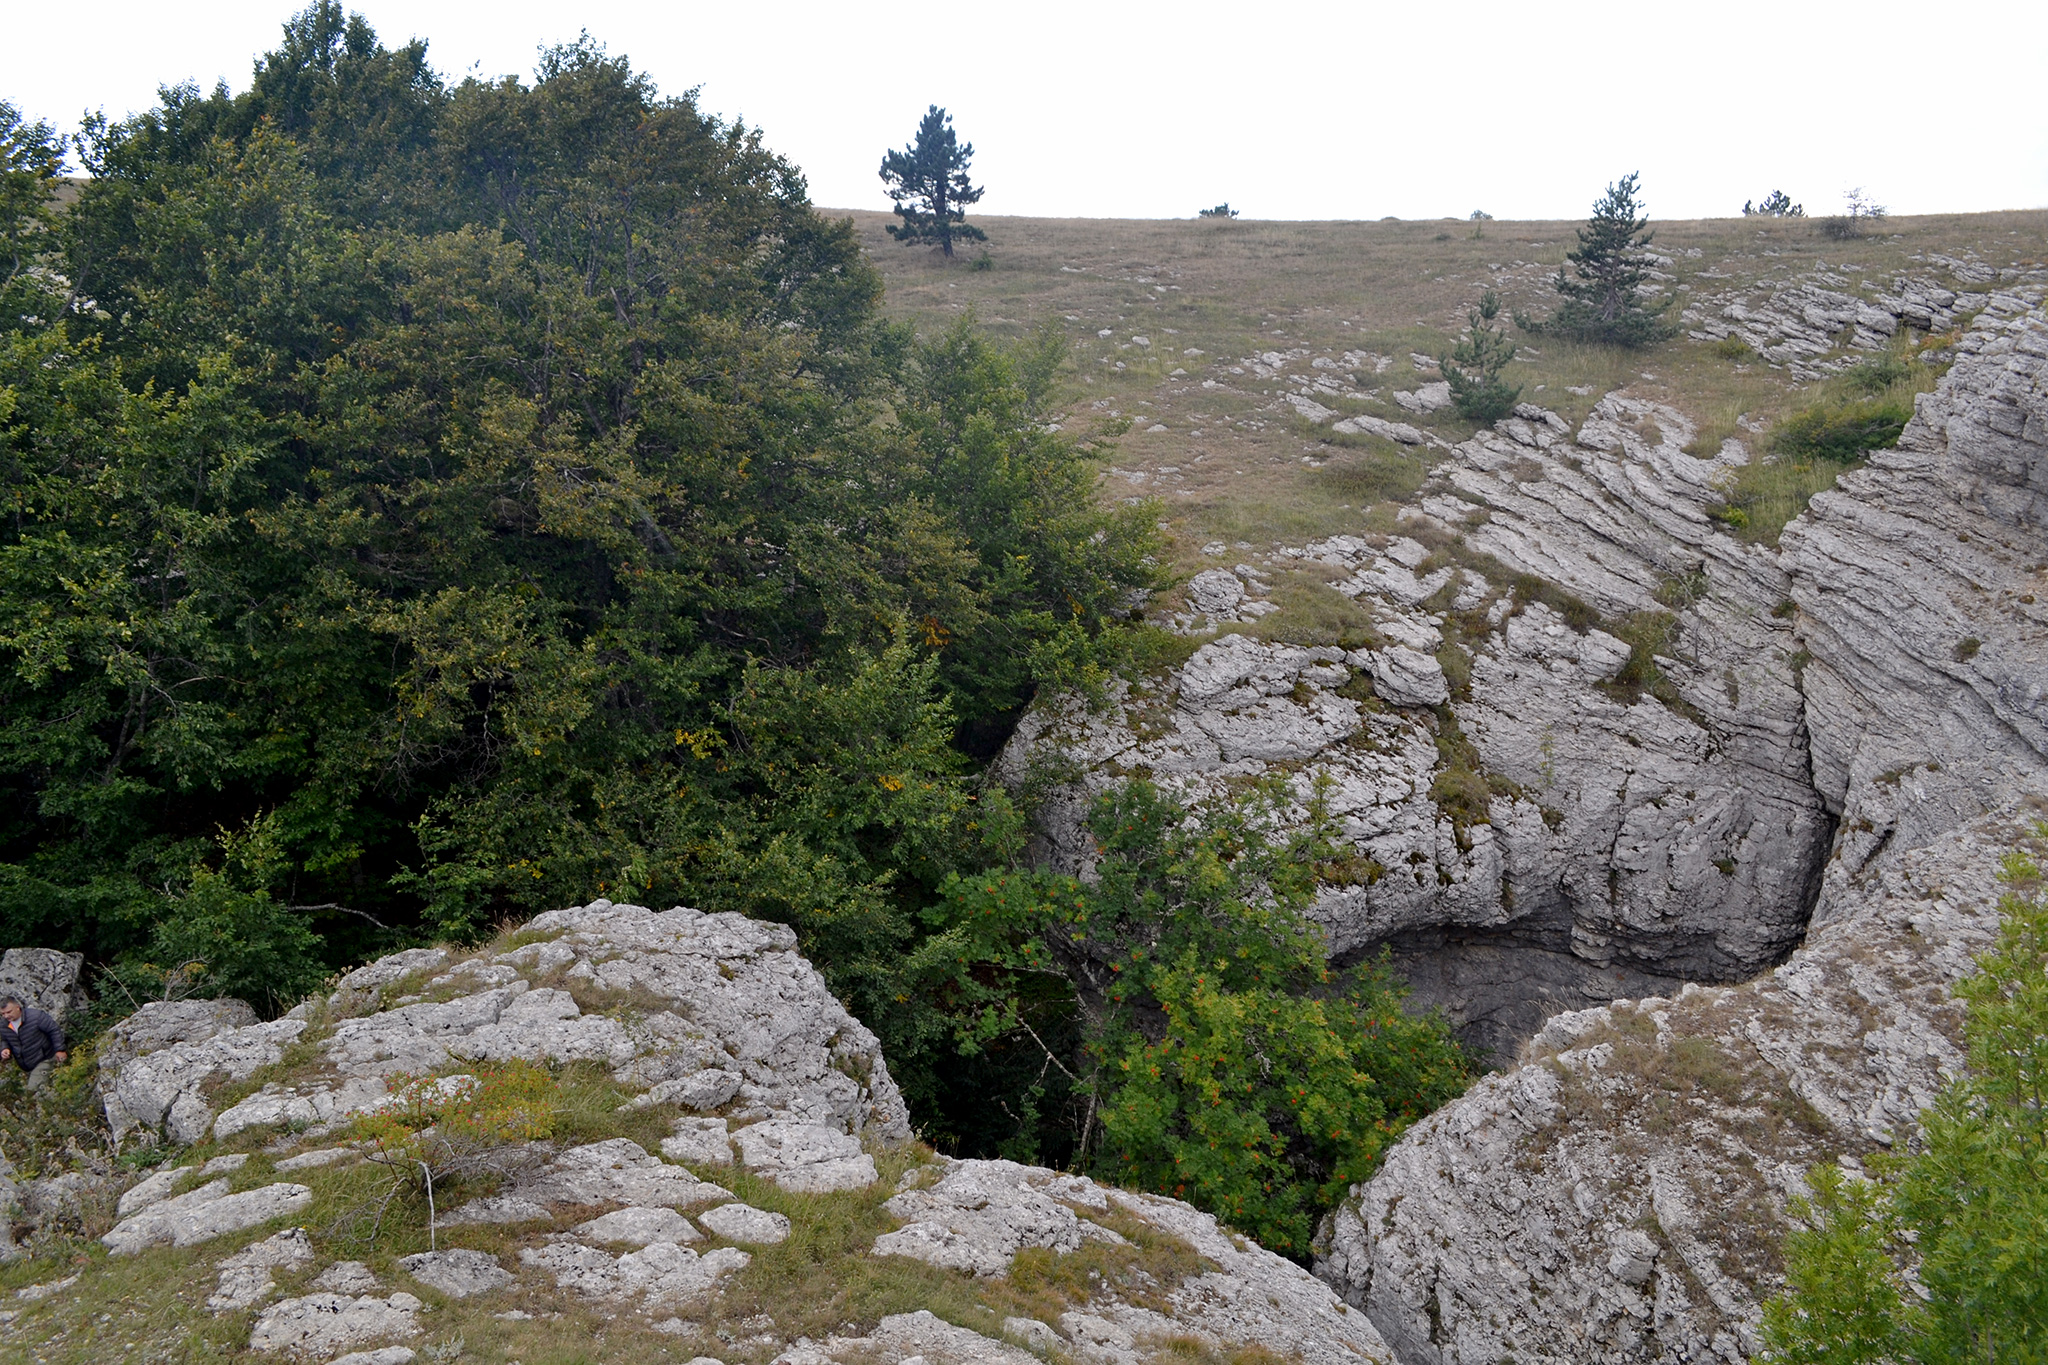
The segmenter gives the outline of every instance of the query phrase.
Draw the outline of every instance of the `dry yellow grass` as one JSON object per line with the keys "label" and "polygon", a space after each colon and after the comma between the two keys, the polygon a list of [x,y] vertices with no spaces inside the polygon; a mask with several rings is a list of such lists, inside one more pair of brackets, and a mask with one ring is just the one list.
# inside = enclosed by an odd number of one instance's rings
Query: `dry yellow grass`
{"label": "dry yellow grass", "polygon": [[[971,309],[986,329],[1015,336],[1052,321],[1070,338],[1072,361],[1060,398],[1078,421],[1117,415],[1135,422],[1106,464],[1105,495],[1158,497],[1185,568],[1198,564],[1197,546],[1214,539],[1263,547],[1371,525],[1372,505],[1401,490],[1406,475],[1380,443],[1333,443],[1326,429],[1270,412],[1272,385],[1228,369],[1253,353],[1305,348],[1323,355],[1368,350],[1395,359],[1387,373],[1360,377],[1377,398],[1328,405],[1408,421],[1455,441],[1472,429],[1449,412],[1422,420],[1391,405],[1390,392],[1420,379],[1407,357],[1446,349],[1483,288],[1498,288],[1510,309],[1543,314],[1555,299],[1547,283],[1573,242],[1574,223],[1486,221],[1480,233],[1466,221],[1301,222],[978,218],[989,235],[986,269],[968,252],[949,263],[927,249],[901,247],[882,232],[889,214],[850,214],[888,284],[888,312],[929,334]],[[1842,243],[1824,238],[1815,220],[1728,219],[1656,223],[1653,249],[1668,255],[1680,300],[1762,280],[1793,281],[1824,268],[1847,280],[1852,293],[1889,288],[1896,275],[1928,272],[1914,256],[1975,254],[1993,267],[2048,260],[2048,211],[1893,218],[1882,235]],[[1810,400],[1790,373],[1684,338],[1638,354],[1522,336],[1526,348],[1509,373],[1525,396],[1575,421],[1610,390],[1673,404],[1700,425],[1700,446],[1749,435]]]}

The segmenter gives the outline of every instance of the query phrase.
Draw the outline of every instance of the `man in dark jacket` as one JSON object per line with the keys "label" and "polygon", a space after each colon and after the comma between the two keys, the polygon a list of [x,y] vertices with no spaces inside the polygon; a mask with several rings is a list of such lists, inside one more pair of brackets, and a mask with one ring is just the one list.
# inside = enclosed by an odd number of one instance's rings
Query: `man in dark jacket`
{"label": "man in dark jacket", "polygon": [[26,1088],[31,1094],[49,1085],[52,1063],[61,1064],[68,1060],[66,1039],[60,1025],[46,1011],[25,1005],[18,997],[0,998],[0,1061],[12,1059],[27,1076]]}

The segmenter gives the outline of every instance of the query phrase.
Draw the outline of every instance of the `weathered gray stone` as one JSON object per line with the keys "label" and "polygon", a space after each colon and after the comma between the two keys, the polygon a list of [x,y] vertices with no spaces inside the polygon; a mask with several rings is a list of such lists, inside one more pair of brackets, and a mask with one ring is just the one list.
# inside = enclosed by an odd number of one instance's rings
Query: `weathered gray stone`
{"label": "weathered gray stone", "polygon": [[107,1030],[97,1050],[97,1063],[103,1076],[116,1072],[130,1059],[181,1043],[201,1042],[223,1032],[259,1023],[254,1010],[245,1002],[232,998],[148,1002]]}
{"label": "weathered gray stone", "polygon": [[421,1253],[401,1258],[399,1264],[403,1270],[424,1285],[457,1299],[501,1290],[513,1284],[514,1277],[489,1253],[476,1250],[452,1249]]}
{"label": "weathered gray stone", "polygon": [[1119,1234],[1078,1217],[1076,1207],[1106,1212],[1107,1196],[1091,1182],[1009,1162],[977,1161],[947,1162],[934,1185],[897,1192],[884,1207],[906,1225],[875,1240],[874,1255],[904,1255],[983,1278],[1005,1273],[1017,1251],[1030,1246],[1071,1253],[1089,1239],[1123,1243]]}
{"label": "weathered gray stone", "polygon": [[542,1203],[582,1205],[609,1203],[686,1208],[718,1199],[732,1199],[731,1192],[716,1185],[700,1181],[683,1168],[662,1162],[629,1139],[617,1138],[570,1149],[507,1190],[505,1194]]}
{"label": "weathered gray stone", "polygon": [[250,1343],[251,1350],[282,1352],[305,1359],[329,1359],[340,1353],[421,1334],[415,1315],[423,1305],[415,1296],[400,1291],[384,1299],[367,1296],[356,1298],[330,1293],[318,1293],[281,1301],[263,1312],[253,1327]]}
{"label": "weathered gray stone", "polygon": [[1050,1351],[1063,1345],[1059,1336],[1049,1324],[1034,1318],[1011,1316],[1004,1319],[1003,1330],[1007,1335],[1023,1342],[1034,1351]]}
{"label": "weathered gray stone", "polygon": [[732,1203],[713,1208],[697,1216],[697,1221],[711,1233],[730,1241],[759,1245],[774,1245],[786,1240],[791,1230],[790,1220],[782,1214],[765,1211],[743,1203]]}
{"label": "weathered gray stone", "polygon": [[177,1186],[192,1175],[196,1168],[190,1165],[163,1168],[143,1179],[121,1195],[116,1208],[117,1217],[124,1219],[169,1197]]}
{"label": "weathered gray stone", "polygon": [[410,1347],[392,1346],[364,1352],[353,1352],[335,1359],[328,1365],[412,1365],[418,1354]]}
{"label": "weathered gray stone", "polygon": [[1395,391],[1393,397],[1397,404],[1409,411],[1424,414],[1434,412],[1449,406],[1451,402],[1450,386],[1447,381],[1437,381],[1419,386],[1415,391]]}
{"label": "weathered gray stone", "polygon": [[81,977],[83,954],[62,952],[45,948],[13,948],[0,955],[0,995],[18,996],[26,1004],[45,1010],[61,1023],[73,1008],[82,1007],[87,1001]]}
{"label": "weathered gray stone", "polygon": [[442,1218],[443,1224],[505,1224],[538,1221],[552,1221],[552,1215],[546,1206],[532,1199],[514,1196],[489,1196],[472,1200],[456,1208]]}
{"label": "weathered gray stone", "polygon": [[1397,706],[1435,707],[1449,700],[1449,689],[1441,664],[1432,656],[1401,645],[1396,645],[1369,653],[1375,693],[1383,700]]}
{"label": "weathered gray stone", "polygon": [[701,1111],[715,1109],[729,1102],[739,1092],[744,1079],[736,1072],[720,1068],[707,1068],[689,1075],[660,1083],[622,1107],[638,1109],[666,1103],[675,1103],[687,1108]]}
{"label": "weathered gray stone", "polygon": [[226,1179],[217,1179],[186,1194],[156,1202],[118,1224],[100,1239],[118,1255],[131,1254],[158,1244],[192,1245],[308,1208],[312,1199],[311,1189],[302,1185],[278,1183],[230,1195]]}
{"label": "weathered gray stone", "polygon": [[880,1178],[872,1157],[862,1152],[859,1140],[828,1125],[773,1119],[738,1129],[730,1135],[746,1168],[785,1189],[805,1193],[823,1193],[864,1188]]}
{"label": "weathered gray stone", "polygon": [[291,1228],[252,1244],[218,1263],[219,1278],[216,1292],[207,1300],[207,1308],[215,1313],[244,1310],[262,1302],[274,1289],[273,1273],[277,1268],[292,1269],[310,1263],[314,1254],[309,1237],[303,1228]]}
{"label": "weathered gray stone", "polygon": [[751,1255],[735,1248],[720,1248],[701,1255],[673,1243],[657,1242],[619,1257],[598,1249],[564,1242],[520,1251],[521,1261],[551,1274],[559,1287],[592,1299],[617,1301],[639,1299],[646,1310],[689,1302],[714,1288],[719,1280],[751,1263]]}
{"label": "weathered gray stone", "polygon": [[1333,424],[1332,430],[1342,434],[1366,434],[1408,445],[1423,445],[1427,438],[1419,429],[1406,423],[1395,422],[1367,414],[1361,414],[1345,418]]}
{"label": "weathered gray stone", "polygon": [[[1817,798],[1840,819],[1804,945],[1777,969],[1745,984],[1556,1015],[1532,1040],[1527,1065],[1490,1077],[1410,1131],[1323,1230],[1317,1271],[1366,1310],[1406,1363],[1444,1365],[1497,1359],[1673,1361],[1755,1353],[1760,1305],[1783,1281],[1773,1253],[1789,1227],[1786,1209],[1812,1163],[1900,1145],[1961,1058],[1960,1009],[1948,992],[1996,930],[1999,858],[2017,843],[2048,853],[2035,828],[2048,803],[2048,740],[2041,708],[2048,669],[2048,611],[2035,601],[2048,542],[2048,324],[2037,313],[1975,331],[1936,394],[1924,396],[1896,451],[1879,452],[1785,530],[1777,563],[1789,633],[1808,655],[1782,745],[1807,757]],[[1679,1046],[1716,1084],[1675,1098],[1682,1122],[1650,1122],[1643,1109],[1664,1094],[1644,1078]],[[1747,740],[1760,771],[1767,726]]]}
{"label": "weathered gray stone", "polygon": [[1244,585],[1234,573],[1223,569],[1210,569],[1197,574],[1189,581],[1186,598],[1194,609],[1214,616],[1225,617],[1233,615],[1245,596]]}
{"label": "weathered gray stone", "polygon": [[[210,1015],[188,1015],[176,1026],[199,1035],[134,1056],[122,1063],[110,1080],[103,1069],[99,1083],[108,1118],[117,1139],[138,1128],[163,1128],[175,1141],[190,1143],[204,1140],[213,1115],[200,1092],[211,1081],[243,1079],[282,1058],[284,1047],[297,1038],[307,1026],[303,1020],[284,1019],[238,1027],[217,1026],[236,1012],[223,1010]],[[174,1024],[160,1017],[131,1036],[131,1044],[167,1034]]]}
{"label": "weathered gray stone", "polygon": [[733,1155],[726,1120],[719,1118],[699,1118],[683,1117],[676,1121],[673,1136],[663,1139],[661,1146],[664,1156],[676,1162],[722,1165],[731,1164]]}
{"label": "weathered gray stone", "polygon": [[372,1293],[381,1287],[376,1276],[364,1262],[345,1260],[327,1266],[313,1282],[314,1289],[350,1296],[357,1296]]}
{"label": "weathered gray stone", "polygon": [[593,1242],[643,1247],[656,1242],[684,1243],[702,1240],[702,1234],[684,1217],[671,1208],[634,1206],[617,1210],[581,1224],[575,1230],[577,1235]]}

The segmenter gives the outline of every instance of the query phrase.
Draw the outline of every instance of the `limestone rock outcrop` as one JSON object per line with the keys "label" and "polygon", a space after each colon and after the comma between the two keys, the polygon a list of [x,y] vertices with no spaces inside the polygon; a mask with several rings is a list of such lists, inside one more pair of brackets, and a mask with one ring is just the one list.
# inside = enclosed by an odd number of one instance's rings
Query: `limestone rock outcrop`
{"label": "limestone rock outcrop", "polygon": [[[663,912],[602,901],[537,917],[525,932],[536,940],[488,959],[452,961],[447,949],[408,949],[346,975],[323,1006],[319,1074],[265,1087],[216,1115],[208,1097],[220,1082],[246,1080],[304,1034],[315,1011],[310,1001],[279,1020],[233,1026],[234,1001],[214,1009],[149,1007],[122,1038],[123,1056],[103,1087],[117,1136],[150,1127],[184,1143],[262,1127],[321,1131],[384,1100],[386,1075],[513,1058],[599,1062],[624,1084],[706,1107],[723,1107],[735,1119],[772,1119],[897,1141],[909,1137],[908,1116],[873,1034],[848,1014],[795,949],[794,935],[786,926],[681,908]],[[601,1011],[606,1002],[629,998],[649,1004],[628,1022]]]}
{"label": "limestone rock outcrop", "polygon": [[1878,453],[1786,530],[1775,568],[1783,577],[1815,795],[1839,821],[1805,943],[1782,967],[1752,982],[1558,1015],[1533,1040],[1527,1059],[1420,1123],[1325,1227],[1318,1271],[1371,1316],[1406,1365],[1465,1365],[1513,1352],[1519,1361],[1675,1361],[1751,1354],[1761,1302],[1780,1285],[1785,1204],[1815,1160],[1859,1158],[1905,1141],[1961,1054],[1952,985],[1995,931],[1998,859],[2016,846],[2048,854],[2048,710],[2048,395],[2048,323],[2036,311],[1980,328],[1936,393],[1924,396],[1897,450]]}
{"label": "limestone rock outcrop", "polygon": [[[1124,1216],[1183,1242],[1216,1268],[1189,1278],[1150,1302],[1129,1302],[1107,1286],[1097,1300],[1062,1317],[1059,1334],[1043,1323],[1050,1343],[1081,1358],[1132,1365],[1180,1337],[1217,1351],[1254,1346],[1312,1365],[1391,1360],[1376,1331],[1302,1268],[1219,1226],[1214,1218],[1176,1200],[1103,1186],[1091,1180],[1001,1160],[958,1160],[912,1172],[886,1206],[905,1226],[875,1239],[873,1254],[908,1257],[982,1277],[1002,1275],[1026,1247],[1072,1252],[1091,1240],[1126,1244],[1105,1216]],[[836,1340],[823,1347],[828,1356],[841,1355],[855,1345]]]}
{"label": "limestone rock outcrop", "polygon": [[[1314,910],[1338,958],[1391,946],[1424,1003],[1441,1005],[1479,1051],[1506,1056],[1552,1012],[1693,980],[1740,981],[1782,959],[1801,935],[1829,843],[1830,809],[1810,781],[1793,624],[1774,612],[1789,587],[1771,551],[1734,542],[1708,515],[1741,449],[1701,460],[1685,453],[1695,428],[1673,409],[1610,395],[1573,437],[1555,415],[1533,408],[1455,450],[1410,525],[1441,548],[1462,536],[1463,558],[1410,537],[1336,536],[1287,553],[1372,614],[1374,640],[1361,649],[1289,646],[1230,635],[1204,645],[1174,673],[1120,690],[1100,712],[1056,700],[1025,716],[998,769],[1015,783],[1049,760],[1079,776],[1054,790],[1041,815],[1041,857],[1077,872],[1093,857],[1084,814],[1093,794],[1137,770],[1190,797],[1219,794],[1240,779],[1283,771],[1304,808],[1319,782],[1364,875],[1324,889]],[[1597,622],[1663,622],[1665,645],[1644,647],[1669,685],[1661,698],[1617,680],[1635,648]],[[1564,590],[1578,604],[1555,607],[1540,593],[1487,578],[1486,562]],[[1465,676],[1454,697],[1445,664]]]}
{"label": "limestone rock outcrop", "polygon": [[43,948],[13,948],[0,955],[0,996],[16,996],[28,1005],[46,1010],[61,1023],[70,1011],[87,1003],[81,972],[84,955]]}

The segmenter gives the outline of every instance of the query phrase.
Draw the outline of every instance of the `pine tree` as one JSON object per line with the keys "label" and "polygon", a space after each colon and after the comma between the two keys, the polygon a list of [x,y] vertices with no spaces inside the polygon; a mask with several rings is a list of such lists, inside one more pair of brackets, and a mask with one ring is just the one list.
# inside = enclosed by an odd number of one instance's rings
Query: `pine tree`
{"label": "pine tree", "polygon": [[1547,319],[1538,321],[1517,315],[1516,323],[1525,329],[1570,339],[1638,348],[1669,338],[1677,329],[1661,320],[1668,303],[1646,308],[1637,289],[1648,277],[1647,248],[1652,238],[1635,196],[1640,174],[1632,173],[1609,186],[1586,226],[1578,230],[1579,249],[1568,253],[1576,279],[1561,266],[1553,285],[1564,300]]}
{"label": "pine tree", "polygon": [[965,206],[978,202],[985,190],[970,183],[966,172],[973,154],[973,145],[958,143],[947,112],[934,104],[920,123],[914,144],[903,150],[886,152],[880,171],[903,223],[889,226],[890,234],[906,244],[937,243],[950,259],[955,240],[986,240],[983,231],[965,223]]}
{"label": "pine tree", "polygon": [[1453,404],[1461,415],[1474,421],[1493,422],[1511,414],[1522,388],[1508,385],[1500,377],[1506,366],[1514,357],[1516,346],[1503,327],[1493,325],[1502,305],[1496,290],[1485,290],[1477,307],[1468,314],[1470,337],[1460,340],[1448,355],[1439,356],[1439,367],[1451,388]]}

